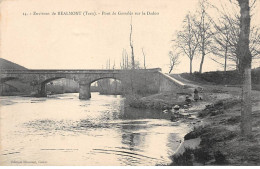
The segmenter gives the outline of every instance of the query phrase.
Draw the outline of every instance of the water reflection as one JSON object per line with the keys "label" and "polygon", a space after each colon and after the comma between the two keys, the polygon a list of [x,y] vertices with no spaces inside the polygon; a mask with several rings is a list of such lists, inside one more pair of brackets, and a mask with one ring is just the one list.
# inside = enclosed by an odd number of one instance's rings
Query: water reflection
{"label": "water reflection", "polygon": [[[183,136],[184,131],[187,130],[187,126],[182,124],[178,125],[167,120],[168,115],[157,111],[139,110],[124,107],[124,99],[120,96],[106,96],[93,93],[91,100],[86,101],[78,99],[78,94],[74,94],[54,95],[44,99],[16,97],[3,97],[0,99],[1,105],[1,130],[2,144],[0,157],[2,165],[152,165],[170,162],[168,156],[172,154],[176,150],[179,145],[179,141]],[[29,163],[29,161],[36,161],[36,163]],[[18,161],[22,161],[22,163],[15,163]]]}

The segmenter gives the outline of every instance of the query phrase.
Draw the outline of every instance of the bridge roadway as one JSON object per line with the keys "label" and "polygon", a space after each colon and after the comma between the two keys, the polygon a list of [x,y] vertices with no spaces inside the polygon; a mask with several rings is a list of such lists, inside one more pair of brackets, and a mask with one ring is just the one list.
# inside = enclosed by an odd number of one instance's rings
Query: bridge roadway
{"label": "bridge roadway", "polygon": [[129,85],[130,81],[134,81],[134,84],[137,90],[166,91],[174,90],[179,87],[185,87],[185,85],[178,81],[162,73],[160,68],[156,68],[152,69],[140,69],[132,70],[110,69],[92,69],[88,70],[84,69],[38,69],[16,70],[0,70],[0,83],[4,83],[10,80],[19,80],[25,83],[29,83],[33,90],[35,89],[36,95],[40,97],[47,97],[46,84],[51,81],[62,78],[72,79],[79,83],[79,99],[87,99],[91,98],[90,87],[91,83],[101,79],[110,78],[120,80],[124,85]]}

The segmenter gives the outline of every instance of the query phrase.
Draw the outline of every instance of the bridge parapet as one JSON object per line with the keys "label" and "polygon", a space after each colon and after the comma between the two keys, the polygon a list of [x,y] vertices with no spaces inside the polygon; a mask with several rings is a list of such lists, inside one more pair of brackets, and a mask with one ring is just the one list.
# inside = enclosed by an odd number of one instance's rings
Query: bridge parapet
{"label": "bridge parapet", "polygon": [[168,75],[161,72],[157,72],[160,74],[160,91],[162,92],[171,91],[175,91],[179,89],[185,89],[191,87],[186,84],[185,84],[178,80]]}
{"label": "bridge parapet", "polygon": [[101,74],[113,73],[115,74],[128,72],[132,71],[143,72],[157,72],[162,70],[159,68],[155,68],[153,69],[137,69],[133,70],[129,69],[124,70],[120,69],[32,69],[22,70],[4,69],[0,69],[1,74],[2,73],[8,74],[49,74],[47,73],[56,74],[54,73],[63,74],[98,74],[103,73]]}

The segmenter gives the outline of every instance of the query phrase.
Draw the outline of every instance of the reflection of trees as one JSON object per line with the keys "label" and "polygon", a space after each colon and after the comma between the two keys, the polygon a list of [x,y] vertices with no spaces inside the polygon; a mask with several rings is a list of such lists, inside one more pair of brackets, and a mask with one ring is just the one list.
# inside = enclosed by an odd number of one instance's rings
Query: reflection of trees
{"label": "reflection of trees", "polygon": [[159,110],[155,110],[149,109],[151,110],[145,109],[138,109],[130,107],[121,108],[121,110],[122,110],[119,117],[121,119],[170,119],[170,115],[171,114],[167,113],[166,114]]}
{"label": "reflection of trees", "polygon": [[121,82],[118,80],[112,79],[114,80],[110,79],[102,79],[97,81],[98,87],[98,91],[102,94],[118,94],[122,93],[122,91]]}
{"label": "reflection of trees", "polygon": [[145,121],[132,121],[128,122],[122,123],[121,129],[122,137],[121,143],[125,145],[129,148],[129,150],[139,149],[145,146],[145,138],[147,134],[148,133],[144,132],[141,133],[138,131],[142,130],[147,129],[147,126]]}
{"label": "reflection of trees", "polygon": [[67,93],[74,93],[79,91],[79,86],[78,82],[75,81],[71,79],[65,79],[64,78],[60,79],[54,80],[46,84],[46,90],[52,93],[58,94]]}
{"label": "reflection of trees", "polygon": [[142,138],[141,140],[140,133],[130,133],[128,134],[122,134],[122,141],[121,141],[124,145],[128,145],[129,146],[129,150],[134,150],[133,148],[139,145],[140,145]]}

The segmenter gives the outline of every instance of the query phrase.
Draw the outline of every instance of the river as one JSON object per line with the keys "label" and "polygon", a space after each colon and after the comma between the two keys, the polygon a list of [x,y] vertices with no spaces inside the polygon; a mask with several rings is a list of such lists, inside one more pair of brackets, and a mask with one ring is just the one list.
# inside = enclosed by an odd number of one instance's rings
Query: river
{"label": "river", "polygon": [[19,97],[17,96],[5,96],[0,98],[1,107],[0,108],[0,136],[1,140],[0,155],[0,165],[77,165],[100,166],[110,165],[123,166],[129,165],[134,166],[138,165],[153,166],[159,164],[166,164],[171,161],[169,157],[176,151],[188,129],[188,125],[170,122],[167,115],[159,111],[131,109],[132,108],[125,108],[123,96],[101,95],[93,92],[91,100],[78,100],[78,93],[53,95],[46,98]]}

